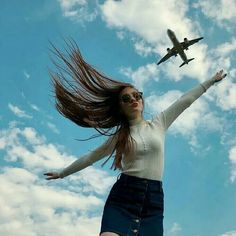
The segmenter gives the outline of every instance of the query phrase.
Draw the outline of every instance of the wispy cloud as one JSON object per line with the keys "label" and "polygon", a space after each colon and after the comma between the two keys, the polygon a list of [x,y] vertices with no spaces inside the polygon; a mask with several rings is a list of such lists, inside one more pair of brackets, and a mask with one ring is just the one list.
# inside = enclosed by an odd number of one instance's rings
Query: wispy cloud
{"label": "wispy cloud", "polygon": [[85,22],[90,22],[94,20],[97,17],[98,13],[96,8],[92,8],[89,2],[91,1],[83,0],[58,0],[64,16],[72,20],[79,22],[83,24]]}
{"label": "wispy cloud", "polygon": [[125,37],[125,32],[123,31],[119,31],[116,33],[118,38],[121,40],[123,40]]}
{"label": "wispy cloud", "polygon": [[133,70],[133,69],[129,67],[125,67],[120,69],[120,73],[121,73],[128,77],[132,80],[132,84],[142,91],[144,91],[144,85],[151,81],[151,80],[155,80],[158,81],[159,77],[159,71],[155,63],[151,63],[153,64],[148,64],[144,66],[139,67],[137,70]]}
{"label": "wispy cloud", "polygon": [[234,37],[231,39],[232,40],[221,44],[216,48],[215,53],[219,55],[224,56],[230,55],[235,56],[235,52],[233,51],[236,51],[236,38]]}
{"label": "wispy cloud", "polygon": [[23,73],[26,79],[29,79],[31,77],[29,73],[25,70],[24,69]]}
{"label": "wispy cloud", "polygon": [[235,27],[234,22],[235,24],[236,14],[236,3],[235,1],[227,0],[207,0],[201,1],[203,0],[199,1],[193,4],[193,7],[198,8],[202,11],[203,14],[214,21],[220,26],[229,29],[227,30],[232,30],[233,27]]}
{"label": "wispy cloud", "polygon": [[47,123],[47,127],[48,125],[49,129],[53,131],[54,133],[59,134],[60,132],[55,125],[55,124],[48,122]]}
{"label": "wispy cloud", "polygon": [[177,235],[181,230],[182,232],[182,228],[179,223],[174,222],[170,230],[169,231],[169,235]]}
{"label": "wispy cloud", "polygon": [[219,236],[236,236],[236,230],[234,231],[230,231],[225,233]]}
{"label": "wispy cloud", "polygon": [[236,146],[233,146],[229,151],[229,159],[231,163],[232,167],[231,165],[231,180],[233,183],[236,179]]}
{"label": "wispy cloud", "polygon": [[20,109],[20,108],[16,106],[11,104],[10,102],[8,105],[8,108],[17,116],[21,118],[26,118],[30,119],[33,117],[29,115],[25,112],[26,111]]}
{"label": "wispy cloud", "polygon": [[39,107],[34,104],[30,104],[30,106],[33,110],[38,111],[40,111]]}
{"label": "wispy cloud", "polygon": [[152,54],[153,52],[153,47],[150,46],[150,44],[148,44],[144,41],[142,40],[138,40],[140,41],[135,42],[134,46],[137,53],[142,56],[147,57],[147,56]]}
{"label": "wispy cloud", "polygon": [[212,96],[214,99],[218,107],[220,107],[222,111],[231,111],[234,109],[236,109],[236,83],[234,83],[232,79],[228,78],[228,80],[226,77],[226,79],[215,86],[213,87],[215,88],[210,91],[209,92],[209,96]]}

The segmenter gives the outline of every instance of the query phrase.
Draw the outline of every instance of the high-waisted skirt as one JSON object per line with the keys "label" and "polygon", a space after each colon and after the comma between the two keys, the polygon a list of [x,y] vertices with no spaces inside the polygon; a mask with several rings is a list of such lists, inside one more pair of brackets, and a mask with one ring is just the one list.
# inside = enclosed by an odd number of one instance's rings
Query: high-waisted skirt
{"label": "high-waisted skirt", "polygon": [[128,175],[122,173],[111,189],[105,204],[102,218],[100,234],[104,232],[112,232],[122,236],[163,236],[163,229],[164,195],[161,181],[152,180]]}

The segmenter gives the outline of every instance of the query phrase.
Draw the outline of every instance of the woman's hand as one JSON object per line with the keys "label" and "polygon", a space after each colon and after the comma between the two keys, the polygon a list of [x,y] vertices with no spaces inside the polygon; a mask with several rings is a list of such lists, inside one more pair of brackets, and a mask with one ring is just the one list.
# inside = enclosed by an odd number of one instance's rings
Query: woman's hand
{"label": "woman's hand", "polygon": [[223,73],[223,68],[222,70],[216,73],[213,77],[213,79],[216,81],[214,82],[218,82],[225,78],[227,75],[226,73]]}
{"label": "woman's hand", "polygon": [[49,173],[45,173],[43,174],[50,177],[46,178],[46,180],[56,179],[60,178],[59,173],[55,172],[47,172]]}

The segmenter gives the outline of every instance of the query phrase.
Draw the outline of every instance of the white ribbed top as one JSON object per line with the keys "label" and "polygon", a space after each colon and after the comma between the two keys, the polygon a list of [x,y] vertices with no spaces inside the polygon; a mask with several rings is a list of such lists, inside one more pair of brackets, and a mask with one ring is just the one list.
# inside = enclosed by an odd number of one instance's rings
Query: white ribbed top
{"label": "white ribbed top", "polygon": [[[181,113],[205,92],[210,86],[214,84],[214,80],[210,79],[195,87],[183,95],[165,110],[163,111],[151,120],[143,120],[136,124],[130,124],[131,135],[136,142],[136,144],[132,155],[124,157],[122,161],[122,173],[129,175],[160,181],[162,180],[164,167],[164,151],[165,135],[168,128]],[[111,136],[106,142],[96,149],[88,153],[77,160],[60,172],[60,177],[62,178],[87,167],[107,156],[111,153],[114,148],[115,142],[115,138],[111,143]]]}

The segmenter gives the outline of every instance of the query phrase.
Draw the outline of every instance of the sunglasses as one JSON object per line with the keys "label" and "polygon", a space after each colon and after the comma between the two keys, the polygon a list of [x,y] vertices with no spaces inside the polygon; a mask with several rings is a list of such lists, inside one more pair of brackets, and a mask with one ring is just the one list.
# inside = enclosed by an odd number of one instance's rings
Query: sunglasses
{"label": "sunglasses", "polygon": [[[121,96],[121,101],[124,103],[130,103],[132,100],[131,96],[129,94],[125,94]],[[143,93],[141,92],[133,92],[132,94],[136,101],[137,101],[141,99],[142,99],[142,97]]]}

